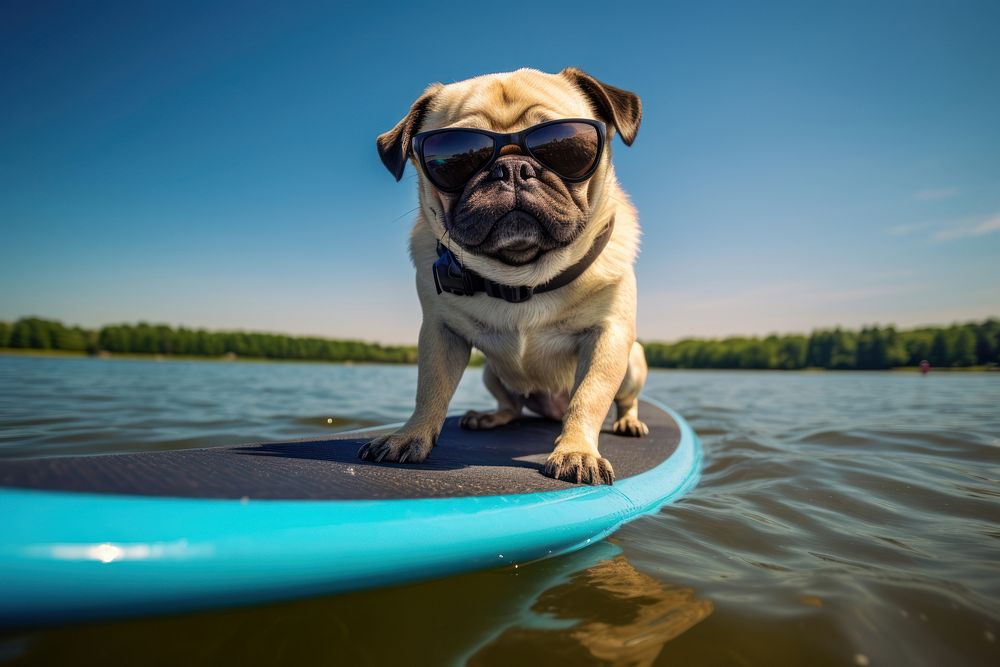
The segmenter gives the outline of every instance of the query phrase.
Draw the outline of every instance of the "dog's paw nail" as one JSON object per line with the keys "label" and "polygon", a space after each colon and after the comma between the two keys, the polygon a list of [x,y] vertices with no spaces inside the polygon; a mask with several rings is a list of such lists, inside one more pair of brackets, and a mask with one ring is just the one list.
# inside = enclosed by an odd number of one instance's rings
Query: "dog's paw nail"
{"label": "dog's paw nail", "polygon": [[387,435],[368,442],[360,448],[358,454],[359,458],[377,463],[389,463],[393,462],[404,463],[421,463],[426,459],[434,444],[432,438],[424,438],[418,435],[398,434]]}
{"label": "dog's paw nail", "polygon": [[481,422],[484,414],[477,411],[470,410],[460,419],[460,427],[470,430],[477,430],[482,426]]}
{"label": "dog's paw nail", "polygon": [[481,412],[470,410],[461,418],[459,423],[461,427],[470,430],[488,430],[503,426],[514,420],[517,416],[505,410],[499,410],[495,412]]}
{"label": "dog's paw nail", "polygon": [[611,464],[604,458],[588,453],[568,452],[570,453],[554,452],[547,461],[544,470],[545,475],[561,480],[578,484],[613,484],[614,474]]}
{"label": "dog's paw nail", "polygon": [[367,460],[370,458],[371,450],[373,442],[368,442],[361,447],[358,451],[358,457],[363,460]]}
{"label": "dog's paw nail", "polygon": [[609,485],[613,485],[615,477],[611,464],[605,458],[598,458],[598,468],[599,474],[603,483]]}
{"label": "dog's paw nail", "polygon": [[618,420],[612,425],[612,430],[615,434],[633,437],[642,437],[649,434],[649,430],[646,424],[636,419],[626,417]]}

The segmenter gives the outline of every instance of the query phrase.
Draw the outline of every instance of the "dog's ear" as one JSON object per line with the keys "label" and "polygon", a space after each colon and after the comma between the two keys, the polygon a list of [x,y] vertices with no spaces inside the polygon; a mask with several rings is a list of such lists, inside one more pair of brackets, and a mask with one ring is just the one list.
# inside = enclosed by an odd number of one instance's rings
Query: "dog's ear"
{"label": "dog's ear", "polygon": [[412,105],[408,114],[391,129],[377,137],[377,147],[381,160],[398,182],[402,177],[410,150],[410,145],[412,137],[420,126],[430,104],[437,92],[443,88],[442,84],[432,84],[425,91]]}
{"label": "dog's ear", "polygon": [[625,144],[631,146],[636,136],[641,122],[642,106],[640,98],[633,93],[604,83],[575,67],[567,67],[559,73],[566,77],[581,90],[591,103],[597,116],[608,124],[616,128]]}

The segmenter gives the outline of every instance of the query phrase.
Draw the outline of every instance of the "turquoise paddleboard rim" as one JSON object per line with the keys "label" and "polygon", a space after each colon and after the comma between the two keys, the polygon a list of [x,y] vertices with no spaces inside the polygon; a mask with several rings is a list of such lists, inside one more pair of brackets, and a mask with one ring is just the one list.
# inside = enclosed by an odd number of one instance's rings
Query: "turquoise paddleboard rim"
{"label": "turquoise paddleboard rim", "polygon": [[386,586],[501,566],[517,565],[579,549],[614,532],[622,524],[679,498],[698,483],[703,453],[696,433],[678,413],[658,402],[644,398],[670,415],[680,428],[680,442],[669,458],[650,470],[606,486],[582,486],[563,490],[512,495],[378,500],[241,500],[133,496],[0,488],[0,515],[5,525],[0,538],[0,624],[11,626],[176,612],[215,607],[259,603]]}

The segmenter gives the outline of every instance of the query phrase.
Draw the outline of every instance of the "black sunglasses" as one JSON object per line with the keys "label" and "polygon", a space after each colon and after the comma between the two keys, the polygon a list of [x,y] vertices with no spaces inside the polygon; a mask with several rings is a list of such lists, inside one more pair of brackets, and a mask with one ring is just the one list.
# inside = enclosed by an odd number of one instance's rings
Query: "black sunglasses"
{"label": "black sunglasses", "polygon": [[606,138],[606,128],[602,122],[589,119],[560,119],[542,123],[514,133],[499,133],[473,128],[445,128],[418,133],[412,138],[412,152],[431,183],[439,190],[445,192],[460,192],[470,180],[481,171],[490,168],[500,155],[502,147],[514,144],[565,181],[580,182],[589,178],[597,168]]}

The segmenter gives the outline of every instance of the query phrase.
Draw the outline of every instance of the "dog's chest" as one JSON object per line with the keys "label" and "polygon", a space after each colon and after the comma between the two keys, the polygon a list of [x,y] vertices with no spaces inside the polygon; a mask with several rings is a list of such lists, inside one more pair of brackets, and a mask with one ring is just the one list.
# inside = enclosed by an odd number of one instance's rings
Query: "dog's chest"
{"label": "dog's chest", "polygon": [[487,328],[477,332],[474,345],[484,353],[493,369],[508,388],[522,394],[540,391],[560,391],[569,389],[572,384],[578,357],[578,335],[557,329],[533,330],[500,330]]}

